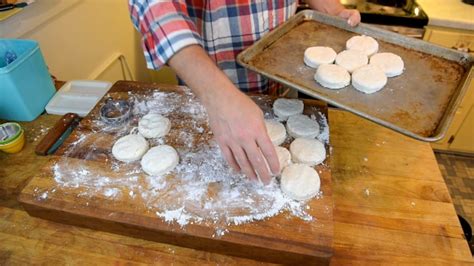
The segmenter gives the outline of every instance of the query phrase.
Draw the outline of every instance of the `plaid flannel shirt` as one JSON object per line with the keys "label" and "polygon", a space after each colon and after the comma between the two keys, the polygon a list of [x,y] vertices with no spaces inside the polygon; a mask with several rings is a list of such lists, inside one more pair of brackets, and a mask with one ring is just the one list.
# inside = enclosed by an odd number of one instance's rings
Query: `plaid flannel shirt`
{"label": "plaid flannel shirt", "polygon": [[266,92],[270,86],[267,80],[254,72],[248,70],[237,64],[236,57],[239,53],[259,39],[264,35],[285,21],[296,12],[296,0],[272,0],[268,1],[258,0],[176,0],[172,1],[154,0],[129,0],[129,7],[132,20],[135,26],[143,36],[142,43],[148,69],[158,69],[167,63],[172,56],[184,47],[195,44],[201,45],[236,86],[245,92]]}

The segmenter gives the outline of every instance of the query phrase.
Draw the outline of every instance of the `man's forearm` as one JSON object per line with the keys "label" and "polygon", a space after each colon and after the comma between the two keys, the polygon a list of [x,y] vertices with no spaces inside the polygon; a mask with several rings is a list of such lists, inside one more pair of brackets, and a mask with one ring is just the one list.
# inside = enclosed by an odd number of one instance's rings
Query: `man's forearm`
{"label": "man's forearm", "polygon": [[220,97],[230,93],[230,94],[239,92],[235,88],[233,84],[217,66],[199,45],[192,45],[183,49],[173,56],[168,63],[175,71],[178,75],[194,92],[203,103],[204,105],[208,105],[209,102],[215,100],[216,97]]}

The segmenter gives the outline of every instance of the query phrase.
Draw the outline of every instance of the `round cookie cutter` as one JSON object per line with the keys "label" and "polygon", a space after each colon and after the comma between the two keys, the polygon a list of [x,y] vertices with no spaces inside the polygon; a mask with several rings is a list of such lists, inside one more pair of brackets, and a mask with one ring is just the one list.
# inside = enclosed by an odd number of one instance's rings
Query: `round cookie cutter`
{"label": "round cookie cutter", "polygon": [[130,119],[132,111],[133,105],[133,98],[129,98],[128,100],[115,100],[109,97],[105,101],[104,105],[100,109],[100,118],[105,124],[117,126],[126,123]]}

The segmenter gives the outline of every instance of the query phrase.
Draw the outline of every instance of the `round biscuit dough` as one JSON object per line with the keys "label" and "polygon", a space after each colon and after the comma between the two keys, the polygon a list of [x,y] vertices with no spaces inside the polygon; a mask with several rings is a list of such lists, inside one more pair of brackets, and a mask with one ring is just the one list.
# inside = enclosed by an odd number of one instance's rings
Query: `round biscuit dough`
{"label": "round biscuit dough", "polygon": [[265,124],[267,131],[268,134],[272,142],[275,146],[277,146],[281,144],[285,141],[287,134],[286,135],[286,130],[283,124],[277,121],[273,120],[265,120]]}
{"label": "round biscuit dough", "polygon": [[333,49],[329,47],[319,46],[313,46],[315,47],[310,47],[305,50],[304,55],[304,63],[308,66],[313,68],[317,68],[319,65],[324,64],[329,64],[333,63],[336,57],[336,53]]}
{"label": "round biscuit dough", "polygon": [[147,138],[159,138],[165,136],[170,131],[171,125],[170,120],[162,115],[156,114],[147,114],[139,120],[138,127],[140,134]]}
{"label": "round biscuit dough", "polygon": [[280,146],[276,146],[275,148],[278,158],[280,166],[280,172],[289,165],[291,164],[291,155],[289,151],[285,148]]}
{"label": "round biscuit dough", "polygon": [[112,148],[112,155],[118,160],[124,162],[132,162],[140,159],[145,153],[149,149],[149,144],[143,136],[136,134],[131,134],[120,138],[115,142]]}
{"label": "round biscuit dough", "polygon": [[273,105],[273,110],[276,116],[281,119],[287,121],[288,117],[302,113],[304,109],[304,103],[300,100],[296,99],[292,99],[280,98],[276,100],[275,101]]}
{"label": "round biscuit dough", "polygon": [[281,178],[281,183],[280,183],[282,192],[292,199],[296,200],[301,201],[307,200],[315,196],[319,193],[321,184],[320,178],[316,170],[309,166],[304,164],[292,164],[285,168],[282,173]]}
{"label": "round biscuit dough", "polygon": [[291,143],[290,147],[290,151],[292,156],[292,160],[296,163],[302,163],[307,164],[311,166],[319,164],[323,162],[326,158],[326,150],[324,144],[320,141],[315,139],[301,138],[297,138]]}
{"label": "round biscuit dough", "polygon": [[401,57],[395,54],[386,52],[384,53],[377,53],[370,57],[370,64],[378,67],[383,70],[386,76],[389,77],[394,77],[402,74],[404,70],[404,63]]}
{"label": "round biscuit dough", "polygon": [[155,176],[161,175],[171,171],[177,166],[179,162],[179,158],[178,154],[174,148],[168,145],[160,145],[152,148],[142,157],[141,164],[142,168],[148,175]]}
{"label": "round biscuit dough", "polygon": [[366,54],[360,51],[356,50],[344,50],[338,54],[335,61],[337,65],[338,65],[342,67],[351,73],[356,70],[356,69],[368,64],[369,60]]}
{"label": "round biscuit dough", "polygon": [[352,85],[358,90],[367,94],[371,94],[380,90],[385,86],[387,82],[387,78],[385,74],[379,67],[372,65],[367,65],[356,70],[352,75]]}
{"label": "round biscuit dough", "polygon": [[373,38],[369,36],[362,35],[360,36],[355,36],[346,41],[346,49],[349,50],[357,50],[363,52],[368,56],[370,56],[378,51],[379,45],[377,41]]}
{"label": "round biscuit dough", "polygon": [[319,66],[314,76],[314,79],[325,88],[334,89],[339,89],[344,87],[350,84],[351,77],[347,70],[342,67],[338,65],[332,64],[326,64]]}
{"label": "round biscuit dough", "polygon": [[294,115],[289,118],[287,122],[287,126],[288,134],[294,138],[302,138],[300,137],[309,138],[314,138],[318,136],[320,131],[320,127],[317,121],[314,120],[305,115]]}

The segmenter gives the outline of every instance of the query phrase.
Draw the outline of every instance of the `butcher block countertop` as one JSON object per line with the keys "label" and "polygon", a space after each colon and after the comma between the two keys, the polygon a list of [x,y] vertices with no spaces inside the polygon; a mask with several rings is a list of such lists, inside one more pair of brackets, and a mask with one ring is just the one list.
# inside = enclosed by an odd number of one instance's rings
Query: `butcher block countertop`
{"label": "butcher block countertop", "polygon": [[[329,113],[331,141],[333,149],[331,162],[334,205],[334,254],[331,263],[345,265],[357,262],[361,264],[373,263],[394,264],[450,264],[458,262],[474,263],[460,226],[449,194],[429,144],[413,140],[343,111],[330,109]],[[16,199],[22,188],[48,159],[34,155],[34,148],[48,128],[52,127],[60,116],[43,115],[31,123],[22,123],[27,133],[27,145],[21,153],[12,155],[0,154],[0,264],[75,264],[79,265],[96,264],[152,263],[157,264],[256,264],[260,262],[185,248],[51,222],[29,216],[22,208]]]}

